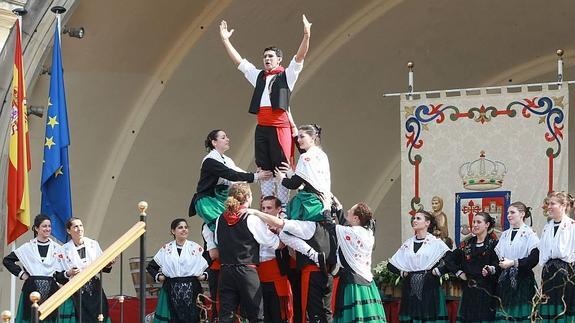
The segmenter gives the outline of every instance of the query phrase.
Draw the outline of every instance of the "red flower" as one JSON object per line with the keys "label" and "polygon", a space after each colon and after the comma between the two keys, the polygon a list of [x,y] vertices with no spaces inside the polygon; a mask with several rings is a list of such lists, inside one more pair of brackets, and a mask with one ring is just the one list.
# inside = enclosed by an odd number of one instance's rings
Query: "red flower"
{"label": "red flower", "polygon": [[351,240],[350,236],[348,234],[347,236],[346,234],[345,239],[349,241],[350,240]]}

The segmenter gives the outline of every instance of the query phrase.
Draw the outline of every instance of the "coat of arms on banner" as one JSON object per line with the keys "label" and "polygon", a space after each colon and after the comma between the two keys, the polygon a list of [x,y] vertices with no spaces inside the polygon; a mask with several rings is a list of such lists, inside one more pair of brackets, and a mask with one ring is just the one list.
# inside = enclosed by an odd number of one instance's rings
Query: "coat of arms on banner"
{"label": "coat of arms on banner", "polygon": [[495,220],[494,232],[499,236],[509,225],[506,215],[508,206],[510,205],[511,191],[490,191],[488,192],[464,192],[455,194],[455,241],[457,245],[471,236],[471,232],[473,217],[479,212],[485,212],[490,214]]}

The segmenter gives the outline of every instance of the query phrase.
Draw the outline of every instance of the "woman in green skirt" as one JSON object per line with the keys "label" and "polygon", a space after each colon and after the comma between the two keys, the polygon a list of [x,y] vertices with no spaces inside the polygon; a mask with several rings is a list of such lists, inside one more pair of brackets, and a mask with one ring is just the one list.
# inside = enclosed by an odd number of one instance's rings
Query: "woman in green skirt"
{"label": "woman in green skirt", "polygon": [[346,213],[344,218],[339,220],[339,226],[326,221],[324,225],[329,227],[330,234],[336,237],[338,242],[337,257],[338,264],[340,268],[338,272],[339,282],[337,287],[334,317],[334,322],[340,323],[355,322],[386,322],[386,317],[378,288],[375,284],[371,270],[372,251],[375,243],[374,231],[375,223],[372,210],[365,203],[361,202],[351,207]]}
{"label": "woman in green skirt", "polygon": [[[375,284],[371,270],[372,252],[375,241],[374,233],[375,223],[371,209],[364,202],[355,205],[344,214],[338,211],[338,224],[326,221],[321,224],[326,228],[330,235],[336,238],[338,246],[337,253],[337,262],[340,268],[337,274],[339,279],[336,295],[334,318],[334,322],[387,322],[379,291]],[[320,261],[319,253],[312,248],[304,241],[300,239],[296,242],[293,238],[289,246],[313,259],[316,263]],[[273,227],[282,228],[293,223],[293,220],[284,220],[256,210],[248,210],[253,214],[258,215],[264,222]]]}
{"label": "woman in green skirt", "polygon": [[432,234],[436,227],[435,218],[428,212],[419,209],[412,219],[411,224],[415,234],[412,238],[406,240],[389,261],[388,266],[389,270],[403,277],[402,286],[402,295],[400,307],[400,322],[448,322],[448,314],[446,306],[445,295],[440,285],[440,276],[448,271],[443,263],[449,249],[443,241]]}
{"label": "woman in green skirt", "polygon": [[[234,182],[247,182],[251,183],[260,180],[267,180],[273,176],[272,171],[258,171],[254,173],[247,172],[236,166],[233,160],[224,154],[230,147],[230,139],[223,130],[215,129],[208,134],[204,144],[208,153],[204,158],[201,165],[200,176],[195,194],[192,199],[189,209],[189,216],[199,215],[203,220],[205,224],[202,231],[202,235],[205,241],[206,258],[209,262],[209,286],[212,299],[218,305],[217,296],[220,266],[218,250],[214,242],[214,231],[217,219],[225,210],[224,203],[228,195],[228,187]],[[217,305],[212,310],[213,318],[217,318]]]}
{"label": "woman in green skirt", "polygon": [[510,228],[502,233],[495,250],[500,261],[499,266],[501,270],[497,287],[496,321],[531,322],[531,316],[533,307],[532,300],[537,287],[533,271],[539,260],[539,239],[531,227],[525,224],[524,220],[531,217],[531,208],[518,201],[513,203],[508,207],[507,216]]}
{"label": "woman in green skirt", "polygon": [[544,227],[541,237],[539,250],[540,252],[539,265],[543,266],[542,273],[542,292],[544,297],[538,307],[535,319],[550,322],[575,322],[575,285],[572,280],[575,275],[574,265],[575,259],[575,221],[566,215],[574,206],[573,196],[564,192],[550,192],[547,196],[547,210],[549,214],[549,220]]}
{"label": "woman in green skirt", "polygon": [[[40,304],[48,298],[58,290],[58,285],[55,277],[58,275],[63,275],[63,267],[62,262],[63,256],[61,247],[57,243],[50,239],[51,231],[51,222],[48,216],[41,214],[35,217],[33,226],[34,238],[28,242],[22,245],[8,255],[3,260],[3,264],[11,274],[24,281],[22,288],[17,314],[14,322],[31,322],[31,303],[29,296],[31,292],[36,291],[40,293],[41,297]],[[46,319],[40,322],[74,322],[74,316],[73,305],[69,299],[57,310],[52,313]],[[71,315],[64,314],[64,312],[71,313]],[[16,265],[18,261],[22,266]]]}
{"label": "woman in green skirt", "polygon": [[208,266],[207,262],[202,256],[204,249],[195,242],[187,240],[189,232],[186,220],[182,219],[174,219],[170,227],[174,240],[164,245],[156,254],[146,269],[156,281],[163,283],[154,317],[154,322],[187,323],[195,323],[200,322],[200,310],[196,304],[197,297],[202,291],[199,280],[206,280],[208,275],[205,271]]}

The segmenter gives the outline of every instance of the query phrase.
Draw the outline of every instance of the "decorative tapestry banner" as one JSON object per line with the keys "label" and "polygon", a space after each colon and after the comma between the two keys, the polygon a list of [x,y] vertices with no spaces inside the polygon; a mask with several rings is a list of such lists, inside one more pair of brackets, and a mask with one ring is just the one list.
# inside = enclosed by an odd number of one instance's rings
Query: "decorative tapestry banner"
{"label": "decorative tapestry banner", "polygon": [[532,208],[534,230],[540,232],[546,220],[542,210],[543,199],[550,190],[568,190],[568,119],[568,84],[539,86],[536,90],[527,87],[510,89],[503,88],[495,94],[493,89],[481,89],[474,91],[463,91],[456,96],[442,92],[431,98],[425,95],[413,98],[401,97],[401,118],[402,238],[405,239],[413,234],[410,224],[410,215],[420,208],[431,211],[439,222],[441,238],[449,237],[457,243],[469,236],[473,215],[480,211],[489,212],[496,220],[495,232],[500,232],[508,226],[506,218],[507,206],[513,201],[521,201]]}

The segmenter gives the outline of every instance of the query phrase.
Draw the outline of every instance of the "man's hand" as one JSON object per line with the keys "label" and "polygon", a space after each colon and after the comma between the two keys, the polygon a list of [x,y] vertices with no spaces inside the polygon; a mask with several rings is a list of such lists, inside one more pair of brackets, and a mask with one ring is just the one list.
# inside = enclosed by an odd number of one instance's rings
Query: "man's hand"
{"label": "man's hand", "polygon": [[[229,39],[232,35],[234,31],[234,29],[228,30],[227,23],[225,20],[222,20],[220,24],[220,35],[222,39],[222,41],[225,41]],[[305,23],[304,21],[304,31],[305,29]],[[304,18],[305,22],[306,21],[305,19],[305,15]]]}
{"label": "man's hand", "polygon": [[[302,16],[302,17],[304,28],[304,35],[308,35],[309,36],[311,32],[311,27],[312,23],[309,22],[306,17],[304,13]],[[233,33],[233,30],[232,31]]]}

